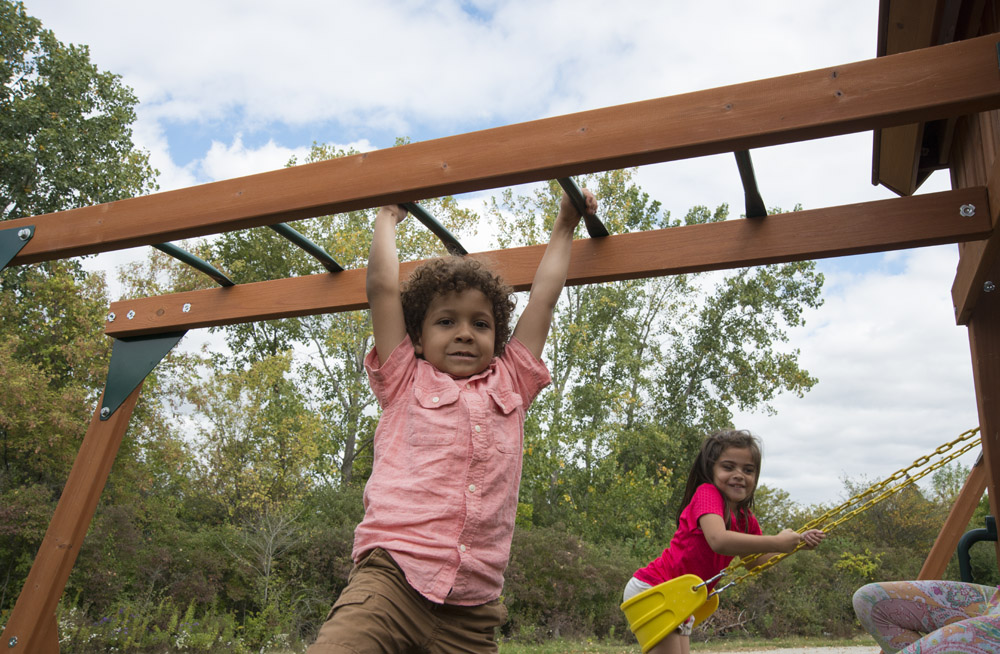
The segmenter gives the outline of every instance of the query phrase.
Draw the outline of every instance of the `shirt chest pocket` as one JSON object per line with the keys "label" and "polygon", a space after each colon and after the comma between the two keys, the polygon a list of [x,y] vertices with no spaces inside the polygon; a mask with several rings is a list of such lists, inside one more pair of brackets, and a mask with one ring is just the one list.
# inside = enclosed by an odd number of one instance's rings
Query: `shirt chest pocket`
{"label": "shirt chest pocket", "polygon": [[496,449],[501,453],[513,455],[519,455],[522,447],[523,431],[523,423],[517,410],[522,405],[522,399],[520,395],[511,391],[492,390],[488,392],[493,404],[493,432]]}
{"label": "shirt chest pocket", "polygon": [[409,445],[418,447],[448,445],[454,443],[459,433],[461,411],[458,403],[459,393],[457,388],[428,388],[414,387],[413,391],[415,402],[411,403],[408,409],[406,419],[406,440]]}

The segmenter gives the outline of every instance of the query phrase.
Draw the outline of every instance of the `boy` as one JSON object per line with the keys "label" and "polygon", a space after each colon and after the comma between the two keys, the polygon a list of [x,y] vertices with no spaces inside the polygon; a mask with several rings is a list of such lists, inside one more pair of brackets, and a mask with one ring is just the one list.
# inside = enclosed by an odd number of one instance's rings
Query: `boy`
{"label": "boy", "polygon": [[[522,463],[523,422],[529,404],[551,379],[541,357],[555,305],[567,278],[573,232],[581,217],[564,194],[550,240],[534,278],[529,300],[509,340],[509,322],[514,306],[510,288],[473,258],[436,259],[417,268],[401,293],[395,229],[407,214],[400,206],[381,207],[376,219],[365,285],[371,310],[375,346],[365,359],[370,382],[383,411],[375,435],[373,471],[364,491],[365,515],[355,532],[354,565],[346,588],[336,602],[308,654],[340,652],[497,652],[493,631],[507,619],[500,597],[512,538]],[[596,198],[585,190],[588,211],[596,212]]]}

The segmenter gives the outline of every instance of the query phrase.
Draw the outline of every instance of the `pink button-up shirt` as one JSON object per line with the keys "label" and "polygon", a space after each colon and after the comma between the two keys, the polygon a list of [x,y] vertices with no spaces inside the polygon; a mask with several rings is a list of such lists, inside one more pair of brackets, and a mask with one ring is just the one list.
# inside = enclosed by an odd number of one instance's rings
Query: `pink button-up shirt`
{"label": "pink button-up shirt", "polygon": [[512,338],[501,357],[494,358],[486,370],[469,378],[454,378],[416,356],[408,336],[390,355],[381,368],[374,348],[364,360],[370,383],[383,411],[375,432],[373,469],[364,491],[365,516],[356,529],[352,556],[355,561],[377,546],[389,552],[405,574],[411,586],[432,602],[477,606],[500,596],[512,538],[522,464],[523,428],[527,407],[551,379],[546,367],[520,342]]}

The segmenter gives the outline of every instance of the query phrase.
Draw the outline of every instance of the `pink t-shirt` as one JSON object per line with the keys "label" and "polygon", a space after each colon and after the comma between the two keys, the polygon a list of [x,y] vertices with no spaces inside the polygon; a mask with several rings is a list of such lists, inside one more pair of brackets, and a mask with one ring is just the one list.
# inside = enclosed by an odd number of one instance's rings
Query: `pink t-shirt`
{"label": "pink t-shirt", "polygon": [[352,555],[355,561],[377,546],[389,552],[405,574],[411,586],[432,602],[476,606],[500,597],[513,532],[522,464],[523,428],[527,407],[551,379],[546,367],[520,342],[512,338],[501,357],[495,357],[486,370],[472,377],[456,379],[416,356],[408,336],[389,356],[381,368],[374,348],[364,360],[370,383],[383,411],[375,432],[373,469],[364,491],[365,516],[356,529]]}
{"label": "pink t-shirt", "polygon": [[[712,550],[698,524],[698,519],[705,514],[716,514],[724,517],[725,500],[721,492],[712,484],[704,483],[697,488],[690,502],[683,510],[680,516],[679,525],[668,546],[659,557],[634,573],[636,578],[652,585],[657,585],[685,574],[693,574],[705,581],[727,567],[734,557],[721,555]],[[762,533],[758,522],[751,512],[741,512],[733,517],[728,529],[736,532],[757,535]]]}

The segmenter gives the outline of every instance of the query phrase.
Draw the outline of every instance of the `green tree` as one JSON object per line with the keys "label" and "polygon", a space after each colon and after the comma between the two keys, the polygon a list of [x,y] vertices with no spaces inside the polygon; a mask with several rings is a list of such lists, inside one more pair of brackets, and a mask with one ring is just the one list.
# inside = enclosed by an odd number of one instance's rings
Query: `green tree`
{"label": "green tree", "polygon": [[120,76],[98,70],[90,61],[88,46],[64,45],[36,19],[27,14],[23,3],[0,0],[0,175],[0,218],[5,219],[49,213],[134,196],[154,189],[155,171],[149,166],[148,153],[135,148],[131,138],[137,100],[131,89],[121,83]]}
{"label": "green tree", "polygon": [[[536,524],[566,523],[579,532],[610,539],[651,538],[662,545],[673,531],[678,493],[703,432],[730,424],[734,408],[766,407],[779,391],[806,392],[815,381],[797,365],[797,351],[781,351],[789,330],[801,324],[804,308],[818,306],[823,279],[811,261],[700,275],[684,275],[566,288],[556,311],[546,353],[553,382],[532,407],[526,427],[526,452],[522,499]],[[729,215],[725,205],[712,213],[703,207],[693,208],[682,221],[674,220],[633,182],[634,170],[621,170],[588,177],[586,183],[599,196],[601,217],[613,234],[722,221]],[[516,197],[509,191],[488,208],[490,221],[496,224],[501,248],[544,241],[562,191],[553,183],[528,197]]]}

